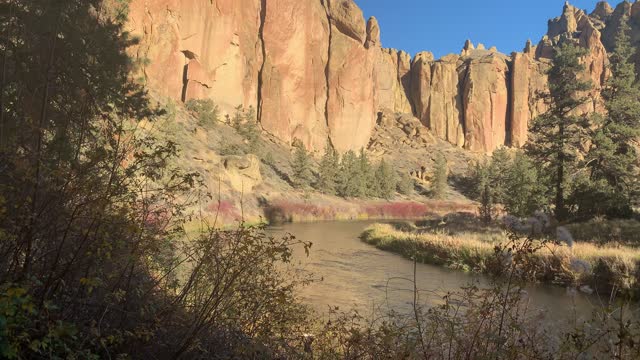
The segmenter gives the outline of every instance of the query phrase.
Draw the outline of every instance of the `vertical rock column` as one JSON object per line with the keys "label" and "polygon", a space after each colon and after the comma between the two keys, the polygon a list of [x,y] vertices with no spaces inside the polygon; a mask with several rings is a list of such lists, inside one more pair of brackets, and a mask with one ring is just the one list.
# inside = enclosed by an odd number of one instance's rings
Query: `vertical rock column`
{"label": "vertical rock column", "polygon": [[327,98],[327,80],[325,74],[329,53],[329,23],[325,10],[320,1],[276,0],[264,1],[266,7],[265,11],[262,37],[265,49],[265,60],[262,72],[261,89],[260,120],[263,128],[285,142],[289,143],[296,138],[300,140],[310,149],[323,149],[327,142],[328,130],[325,114]]}

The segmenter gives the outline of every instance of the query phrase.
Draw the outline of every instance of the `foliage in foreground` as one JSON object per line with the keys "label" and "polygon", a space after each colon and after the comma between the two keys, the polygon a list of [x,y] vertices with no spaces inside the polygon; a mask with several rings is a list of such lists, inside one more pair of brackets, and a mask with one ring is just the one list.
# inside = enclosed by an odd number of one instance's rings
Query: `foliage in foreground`
{"label": "foliage in foreground", "polygon": [[[545,338],[541,327],[524,315],[516,280],[531,253],[531,246],[514,246],[508,271],[515,281],[486,290],[471,288],[445,297],[445,305],[429,309],[420,308],[417,289],[413,316],[382,312],[372,322],[356,314],[335,314],[330,321],[314,320],[298,300],[295,289],[306,280],[286,273],[294,246],[310,247],[289,236],[279,239],[269,237],[262,229],[243,226],[234,231],[216,231],[203,224],[196,234],[185,234],[183,224],[192,218],[184,209],[192,203],[193,194],[201,192],[197,175],[185,173],[168,165],[179,150],[174,142],[163,143],[141,130],[143,123],[153,122],[159,113],[150,107],[143,89],[130,81],[131,63],[125,50],[135,42],[123,33],[124,17],[109,18],[100,12],[102,2],[97,0],[24,0],[0,4],[4,15],[0,21],[6,39],[2,87],[0,153],[0,356],[11,359],[200,358],[236,359],[241,358],[336,358],[357,359],[402,358],[547,358],[552,354],[566,354],[569,359],[587,352],[609,357],[637,358],[638,322],[628,321],[619,311],[603,312],[602,322],[576,329],[559,346]],[[362,172],[365,157],[353,158],[349,165]],[[495,254],[508,254],[516,239],[501,245]],[[353,188],[362,192],[360,178]],[[248,141],[254,134],[250,128],[245,134]]]}

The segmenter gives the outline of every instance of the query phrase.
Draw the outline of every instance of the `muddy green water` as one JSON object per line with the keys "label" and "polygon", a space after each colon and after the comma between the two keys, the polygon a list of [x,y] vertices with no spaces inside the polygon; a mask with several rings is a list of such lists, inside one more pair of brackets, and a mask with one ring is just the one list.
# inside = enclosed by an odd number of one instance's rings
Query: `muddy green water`
{"label": "muddy green water", "polygon": [[[361,241],[358,237],[371,222],[321,222],[311,223],[288,224],[280,227],[270,228],[270,232],[276,235],[289,233],[301,240],[313,242],[309,258],[301,251],[297,251],[294,256],[296,269],[313,274],[317,281],[302,290],[300,297],[320,312],[325,312],[329,306],[339,306],[342,310],[355,309],[368,311],[376,307],[382,307],[402,311],[410,310],[413,298],[412,285],[407,279],[413,279],[413,262],[392,253],[379,250]],[[531,311],[552,321],[567,321],[583,318],[590,315],[597,300],[594,296],[588,296],[580,293],[572,295],[564,288],[546,285],[531,285],[526,288],[526,296]],[[474,282],[482,286],[487,286],[488,282],[485,277],[425,264],[418,264],[416,274],[421,303],[428,306],[442,303],[442,297],[448,292],[455,291]]]}

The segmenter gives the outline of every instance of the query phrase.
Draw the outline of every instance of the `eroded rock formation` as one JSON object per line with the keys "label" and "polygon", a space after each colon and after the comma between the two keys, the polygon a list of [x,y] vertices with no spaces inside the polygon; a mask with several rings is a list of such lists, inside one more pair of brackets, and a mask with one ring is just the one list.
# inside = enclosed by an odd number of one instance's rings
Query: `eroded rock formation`
{"label": "eroded rock formation", "polygon": [[529,121],[546,110],[539,96],[547,87],[546,72],[555,47],[569,40],[590,50],[584,61],[586,69],[584,77],[593,81],[594,89],[589,95],[593,101],[578,110],[582,112],[603,111],[599,92],[607,76],[607,52],[612,50],[616,32],[622,21],[629,21],[634,28],[633,41],[640,42],[640,3],[622,3],[614,9],[605,2],[599,3],[590,15],[566,3],[560,17],[550,20],[548,34],[534,47],[529,40],[523,51],[506,56],[494,48],[466,41],[460,55],[449,55],[437,60],[428,52],[419,53],[413,59],[403,51],[382,48],[378,21],[371,17],[366,23],[362,12],[353,0],[132,0],[129,29],[142,40],[133,52],[142,65],[141,71],[149,86],[162,95],[181,101],[210,97],[226,112],[238,105],[256,108],[262,128],[288,144],[298,138],[310,149],[321,150],[328,141],[339,151],[354,150],[367,146],[379,115],[383,113],[406,113],[414,116],[437,137],[472,151],[489,152],[503,145],[522,146],[526,141]]}

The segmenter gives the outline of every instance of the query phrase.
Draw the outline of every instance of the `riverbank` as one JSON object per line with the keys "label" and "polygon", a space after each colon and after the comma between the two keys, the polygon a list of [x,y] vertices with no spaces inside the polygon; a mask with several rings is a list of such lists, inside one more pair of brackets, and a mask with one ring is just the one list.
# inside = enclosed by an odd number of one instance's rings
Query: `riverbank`
{"label": "riverbank", "polygon": [[[511,264],[496,253],[496,246],[507,243],[508,239],[506,232],[493,230],[484,232],[476,231],[459,232],[454,234],[445,231],[431,232],[406,224],[402,230],[389,224],[374,224],[367,228],[360,237],[363,241],[382,250],[393,252],[422,263],[432,264],[465,271],[481,273],[506,273]],[[612,290],[628,290],[634,294],[640,293],[640,285],[638,277],[640,273],[640,249],[626,246],[600,246],[590,243],[576,242],[570,247],[566,245],[549,243],[531,255],[530,261],[532,280],[539,282],[581,288],[586,292],[595,291],[607,298]]]}
{"label": "riverbank", "polygon": [[423,219],[452,212],[467,211],[475,211],[475,204],[468,202],[444,201],[426,199],[422,201],[408,200],[394,200],[396,201],[345,199],[324,196],[306,200],[293,198],[278,198],[268,202],[262,209],[266,221],[271,224],[329,221],[380,220],[410,220]]}

